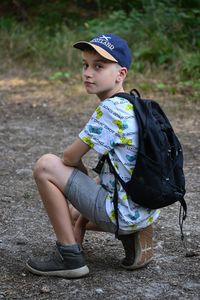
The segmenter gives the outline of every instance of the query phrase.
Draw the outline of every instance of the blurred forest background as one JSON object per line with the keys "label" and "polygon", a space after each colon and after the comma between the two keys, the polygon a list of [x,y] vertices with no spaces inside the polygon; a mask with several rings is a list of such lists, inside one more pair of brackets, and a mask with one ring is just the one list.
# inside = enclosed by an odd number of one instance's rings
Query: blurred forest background
{"label": "blurred forest background", "polygon": [[74,42],[84,39],[89,39],[97,33],[108,32],[118,34],[127,39],[132,50],[133,60],[131,72],[144,74],[146,72],[158,73],[165,72],[170,75],[171,80],[190,86],[196,86],[199,90],[200,84],[200,0],[136,0],[132,1],[114,0],[70,0],[0,0],[0,64],[3,72],[9,68],[16,66],[27,69],[38,74],[45,70],[55,78],[61,76],[69,78],[80,69],[80,60],[77,53],[72,46]]}

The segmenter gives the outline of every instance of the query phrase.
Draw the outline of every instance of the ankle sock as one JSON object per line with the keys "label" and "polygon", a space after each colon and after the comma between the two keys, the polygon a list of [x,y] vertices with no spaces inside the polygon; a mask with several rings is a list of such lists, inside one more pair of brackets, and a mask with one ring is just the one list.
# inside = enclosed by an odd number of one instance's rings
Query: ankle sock
{"label": "ankle sock", "polygon": [[81,244],[62,244],[58,242],[56,242],[57,247],[58,247],[63,250],[67,250],[72,252],[79,253],[82,249],[80,245]]}

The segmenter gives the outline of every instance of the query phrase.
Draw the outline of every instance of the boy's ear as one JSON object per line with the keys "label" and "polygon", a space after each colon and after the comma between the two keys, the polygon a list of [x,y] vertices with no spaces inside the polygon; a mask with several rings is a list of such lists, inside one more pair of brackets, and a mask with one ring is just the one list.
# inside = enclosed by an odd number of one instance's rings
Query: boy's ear
{"label": "boy's ear", "polygon": [[127,68],[123,67],[121,67],[118,71],[117,79],[116,79],[118,83],[123,82],[126,77],[126,76],[128,72]]}

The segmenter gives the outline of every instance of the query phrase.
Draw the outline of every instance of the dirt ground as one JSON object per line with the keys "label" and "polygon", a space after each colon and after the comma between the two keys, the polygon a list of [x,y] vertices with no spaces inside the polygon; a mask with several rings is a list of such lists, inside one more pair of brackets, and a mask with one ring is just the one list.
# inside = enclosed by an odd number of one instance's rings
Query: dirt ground
{"label": "dirt ground", "polygon": [[[72,281],[60,278],[41,277],[28,273],[25,268],[25,262],[32,256],[46,254],[53,251],[55,243],[55,237],[39,198],[32,176],[32,168],[35,162],[42,154],[51,152],[61,156],[63,150],[77,135],[98,103],[93,97],[87,96],[81,87],[75,81],[53,82],[31,78],[1,75],[0,80],[0,189],[1,196],[0,209],[0,299],[105,299],[120,300],[143,299],[200,299],[200,233],[200,203],[199,199],[200,183],[200,121],[199,116],[200,108],[198,103],[187,101],[189,91],[180,91],[174,95],[163,92],[152,92],[149,96],[153,97],[160,101],[166,110],[183,145],[185,160],[185,171],[187,186],[186,200],[188,205],[188,217],[184,226],[184,230],[188,249],[197,255],[186,257],[186,251],[181,242],[178,222],[179,210],[179,205],[175,204],[162,210],[161,216],[154,226],[155,252],[154,259],[146,268],[135,271],[127,271],[120,268],[119,263],[123,255],[123,250],[119,241],[109,234],[87,232],[84,246],[87,262],[91,272],[88,277]],[[95,164],[96,154],[91,151],[84,160],[92,168]]]}

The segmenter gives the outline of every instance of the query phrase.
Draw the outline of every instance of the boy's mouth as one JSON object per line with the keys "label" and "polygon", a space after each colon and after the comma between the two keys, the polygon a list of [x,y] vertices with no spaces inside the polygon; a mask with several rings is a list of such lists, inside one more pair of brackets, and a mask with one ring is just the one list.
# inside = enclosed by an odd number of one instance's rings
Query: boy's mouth
{"label": "boy's mouth", "polygon": [[86,86],[90,86],[95,84],[93,82],[85,81],[84,80],[84,85]]}

